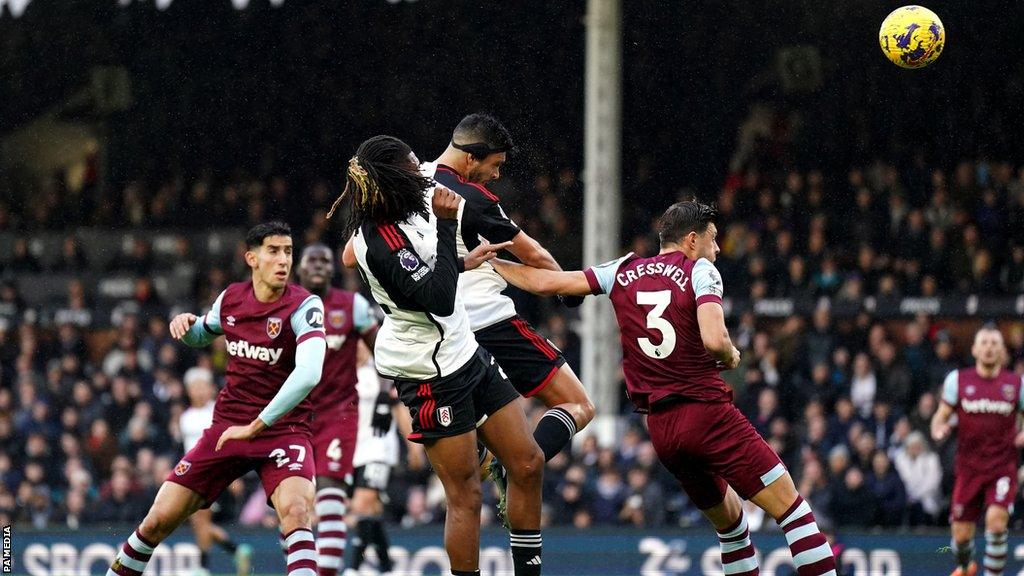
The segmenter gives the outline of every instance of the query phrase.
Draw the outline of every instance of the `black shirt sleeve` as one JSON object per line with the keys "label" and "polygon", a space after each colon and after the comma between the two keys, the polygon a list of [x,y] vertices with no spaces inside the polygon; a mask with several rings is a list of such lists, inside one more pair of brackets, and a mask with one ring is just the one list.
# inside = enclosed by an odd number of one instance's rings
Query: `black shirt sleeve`
{"label": "black shirt sleeve", "polygon": [[491,243],[499,243],[511,240],[520,232],[520,228],[509,219],[497,201],[483,201],[476,204],[474,212],[477,216],[477,222],[479,233]]}
{"label": "black shirt sleeve", "polygon": [[454,311],[458,274],[458,263],[455,239],[457,221],[448,219],[438,219],[437,224],[437,259],[433,271],[424,261],[398,226],[391,227],[392,234],[396,231],[401,236],[402,246],[393,250],[380,238],[373,251],[374,274],[391,287],[423,308],[427,312],[441,316],[450,316]]}

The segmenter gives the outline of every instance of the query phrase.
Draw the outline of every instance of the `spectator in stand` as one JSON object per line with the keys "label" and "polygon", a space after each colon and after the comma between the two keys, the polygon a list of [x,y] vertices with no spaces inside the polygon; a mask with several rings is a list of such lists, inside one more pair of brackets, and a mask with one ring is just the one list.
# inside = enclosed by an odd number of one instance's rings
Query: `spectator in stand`
{"label": "spectator in stand", "polygon": [[133,487],[133,480],[129,472],[117,469],[113,474],[109,483],[101,492],[101,496],[91,511],[91,520],[97,522],[126,524],[135,521],[140,515],[145,513],[145,509],[138,504],[143,501]]}
{"label": "spectator in stand", "polygon": [[850,400],[859,417],[866,417],[870,414],[878,388],[877,378],[868,353],[860,352],[854,358],[850,390]]}
{"label": "spectator in stand", "polygon": [[60,255],[54,264],[53,269],[54,272],[77,274],[83,273],[89,271],[89,260],[80,241],[74,234],[65,237],[61,245]]}
{"label": "spectator in stand", "polygon": [[943,474],[938,457],[927,445],[924,434],[916,431],[908,436],[904,448],[896,452],[895,467],[905,487],[909,506],[908,513],[908,522],[911,527],[922,525],[934,525],[939,518],[941,494],[940,490]]}
{"label": "spectator in stand", "polygon": [[884,451],[878,450],[872,457],[871,471],[867,474],[867,484],[869,489],[873,494],[878,505],[875,518],[871,524],[886,527],[899,527],[902,523],[906,507],[906,494],[904,485],[899,475],[892,467],[892,463]]}
{"label": "spectator in stand", "polygon": [[646,469],[640,467],[630,468],[627,474],[627,496],[619,515],[619,520],[623,523],[635,526],[648,528],[662,526],[665,518],[665,506],[662,488],[658,482],[652,482]]}
{"label": "spectator in stand", "polygon": [[843,475],[839,481],[832,484],[832,492],[830,506],[830,514],[838,526],[865,528],[872,526],[875,520],[879,503],[876,496],[866,484],[864,474],[859,467],[850,467]]}

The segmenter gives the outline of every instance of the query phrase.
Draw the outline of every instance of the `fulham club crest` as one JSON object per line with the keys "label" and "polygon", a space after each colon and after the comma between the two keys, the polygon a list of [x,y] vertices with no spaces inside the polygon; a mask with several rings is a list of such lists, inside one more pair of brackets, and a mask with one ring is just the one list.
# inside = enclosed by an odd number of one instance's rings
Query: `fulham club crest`
{"label": "fulham club crest", "polygon": [[186,474],[191,467],[191,463],[186,460],[182,460],[175,466],[174,471],[175,475],[180,477]]}
{"label": "fulham club crest", "polygon": [[282,319],[275,317],[270,317],[267,321],[266,331],[268,336],[271,338],[275,338],[281,333],[282,327]]}
{"label": "fulham club crest", "polygon": [[451,424],[453,419],[451,407],[449,406],[444,406],[437,409],[437,417],[438,421],[442,426],[447,427]]}
{"label": "fulham club crest", "polygon": [[332,328],[336,329],[340,329],[344,326],[346,318],[346,313],[342,310],[330,310],[328,314],[328,320]]}

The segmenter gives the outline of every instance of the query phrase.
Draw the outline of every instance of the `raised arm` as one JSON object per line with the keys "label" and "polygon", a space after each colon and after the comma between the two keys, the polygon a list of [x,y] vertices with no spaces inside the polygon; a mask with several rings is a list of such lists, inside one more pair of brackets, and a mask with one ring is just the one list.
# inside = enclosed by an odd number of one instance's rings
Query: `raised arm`
{"label": "raised arm", "polygon": [[511,242],[508,249],[519,261],[528,266],[555,271],[562,270],[553,256],[534,239],[516,225],[506,214],[496,197],[488,193],[481,197],[475,198],[471,209],[466,212],[475,219],[481,235],[490,243]]}
{"label": "raised arm", "polygon": [[436,261],[432,270],[423,260],[401,229],[393,225],[383,227],[380,251],[376,249],[370,262],[375,275],[387,278],[402,294],[411,299],[428,312],[440,316],[449,316],[454,312],[458,274],[467,268],[471,268],[493,257],[493,253],[507,244],[491,245],[483,244],[470,253],[464,262],[457,257],[456,240],[457,218],[462,205],[462,198],[447,188],[439,186],[433,195],[432,207],[437,219],[437,238]]}

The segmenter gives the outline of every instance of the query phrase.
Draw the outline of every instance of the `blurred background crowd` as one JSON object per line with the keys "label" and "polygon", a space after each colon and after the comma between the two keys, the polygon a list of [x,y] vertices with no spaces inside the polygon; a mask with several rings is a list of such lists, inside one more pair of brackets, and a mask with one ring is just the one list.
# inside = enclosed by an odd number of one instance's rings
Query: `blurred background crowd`
{"label": "blurred background crowd", "polygon": [[[569,269],[595,263],[582,261],[582,83],[583,58],[583,2],[466,3],[462,10],[435,10],[436,3],[294,2],[235,11],[228,2],[174,3],[165,13],[144,2],[35,2],[19,20],[0,16],[0,146],[0,524],[75,528],[137,521],[181,453],[178,418],[186,403],[182,375],[196,365],[221,376],[227,357],[220,342],[202,352],[171,341],[166,320],[178,311],[204,311],[227,283],[247,277],[241,240],[245,227],[275,217],[291,223],[298,245],[320,240],[338,247],[342,232],[323,216],[338,193],[339,168],[363,138],[386,131],[406,139],[424,161],[441,152],[457,119],[474,110],[491,110],[507,123],[519,145],[504,177],[491,186],[513,219]],[[946,372],[968,364],[972,332],[985,318],[873,315],[861,302],[907,297],[1014,299],[1024,293],[1024,164],[1019,145],[1024,125],[1024,45],[1017,41],[1022,15],[1012,11],[996,21],[973,18],[996,2],[934,4],[945,20],[959,24],[955,42],[935,67],[905,75],[872,50],[845,50],[850,29],[876,30],[883,12],[807,1],[721,2],[687,11],[668,1],[624,2],[623,252],[655,253],[652,223],[671,201],[693,197],[717,203],[726,296],[756,302],[780,297],[814,303],[809,313],[778,316],[731,312],[728,323],[744,361],[727,375],[739,405],[783,459],[822,522],[843,527],[919,527],[946,523],[954,443],[932,444],[927,429]],[[550,525],[686,526],[700,521],[699,513],[659,464],[639,417],[622,397],[617,441],[604,446],[586,432],[545,470],[545,519]],[[388,516],[405,526],[442,522],[442,490],[427,468],[402,464],[391,482]],[[576,310],[514,292],[520,311],[580,368]],[[269,521],[257,482],[236,481],[219,504],[220,519],[255,526]],[[1024,374],[1024,324],[1019,311],[998,317],[1008,344],[1010,368]],[[992,38],[1010,38],[989,66],[974,56],[992,50]],[[361,290],[357,277],[345,273],[337,285]],[[854,314],[835,312],[843,301],[856,304]]]}
{"label": "blurred background crowd", "polygon": [[[203,181],[146,190],[128,183],[116,212],[129,215],[119,245],[90,246],[72,233],[62,236],[51,253],[41,249],[48,237],[36,205],[7,206],[0,232],[14,238],[14,250],[0,262],[0,515],[36,527],[135,521],[181,452],[177,418],[187,403],[181,376],[193,365],[223,371],[227,357],[221,345],[198,352],[170,340],[166,326],[169,315],[188,306],[203,310],[229,281],[245,277],[240,245],[232,244],[218,257],[203,253],[183,231],[161,236],[153,222],[162,212],[185,215],[198,230],[228,219],[249,224],[274,216],[295,223],[299,244],[329,238],[321,213],[336,192],[327,181],[299,191],[280,177],[215,186]],[[948,371],[970,362],[971,323],[923,316],[882,320],[865,313],[836,319],[826,305],[807,317],[760,319],[748,312],[730,317],[731,333],[744,354],[741,366],[727,375],[739,405],[793,471],[802,492],[828,520],[854,526],[919,526],[943,523],[951,484],[952,442],[937,447],[928,438],[928,422],[937,405],[937,388]],[[729,178],[717,196],[726,294],[748,292],[752,299],[775,297],[859,298],[870,295],[1020,294],[1024,263],[1019,226],[1024,202],[1024,181],[1010,164],[976,162],[957,165],[949,178],[942,169],[901,171],[881,163],[839,174],[791,171],[770,179],[752,172]],[[595,437],[585,437],[550,463],[545,476],[546,519],[553,525],[689,525],[700,516],[658,463],[640,416],[632,414],[624,397],[619,407],[624,432],[614,445],[599,445]],[[571,167],[524,181],[500,180],[513,219],[549,247],[566,267],[580,266],[575,207],[581,187]],[[403,466],[392,486],[391,518],[408,525],[442,521],[443,493],[427,469]],[[577,315],[549,300],[515,293],[520,308],[578,367],[580,342],[573,330]],[[220,513],[249,524],[267,521],[258,486],[238,482]],[[1024,374],[1024,322],[1003,323],[1013,368]],[[64,295],[43,301],[20,286],[37,278],[68,278]],[[183,266],[176,278],[189,281],[183,298],[164,298],[150,278]],[[126,297],[101,296],[87,277],[128,277]],[[651,254],[657,239],[638,233],[624,249]],[[71,212],[86,223],[102,217],[101,207]],[[358,278],[346,272],[337,284],[360,290]],[[162,256],[140,230],[151,225]]]}

